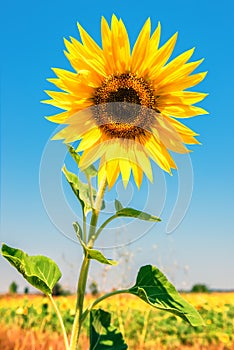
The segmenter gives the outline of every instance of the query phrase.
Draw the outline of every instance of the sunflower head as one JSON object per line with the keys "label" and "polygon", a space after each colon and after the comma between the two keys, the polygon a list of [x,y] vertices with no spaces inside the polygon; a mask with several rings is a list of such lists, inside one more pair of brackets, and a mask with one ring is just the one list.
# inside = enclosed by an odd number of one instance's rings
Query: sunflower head
{"label": "sunflower head", "polygon": [[127,32],[122,20],[113,15],[110,27],[104,17],[101,23],[102,47],[98,46],[88,33],[78,24],[81,42],[73,38],[69,41],[65,40],[66,49],[65,53],[73,68],[73,72],[60,69],[53,69],[57,77],[49,80],[63,91],[45,91],[52,99],[43,101],[60,108],[65,111],[47,118],[51,121],[60,124],[66,124],[65,128],[55,135],[52,139],[63,139],[67,143],[80,140],[76,152],[82,152],[80,163],[81,171],[100,158],[98,177],[99,181],[105,176],[111,188],[121,173],[124,185],[126,186],[132,173],[137,186],[141,187],[143,173],[152,181],[152,172],[150,159],[156,162],[161,168],[169,173],[176,166],[169,151],[181,153],[189,152],[185,145],[200,143],[195,139],[196,133],[177,120],[207,113],[203,108],[193,105],[205,98],[205,93],[186,91],[190,87],[194,86],[204,79],[206,72],[191,74],[203,60],[188,62],[193,53],[194,49],[189,50],[168,62],[176,42],[177,34],[173,35],[165,44],[159,47],[160,35],[160,23],[152,34],[150,18],[145,23],[132,49],[131,49]]}

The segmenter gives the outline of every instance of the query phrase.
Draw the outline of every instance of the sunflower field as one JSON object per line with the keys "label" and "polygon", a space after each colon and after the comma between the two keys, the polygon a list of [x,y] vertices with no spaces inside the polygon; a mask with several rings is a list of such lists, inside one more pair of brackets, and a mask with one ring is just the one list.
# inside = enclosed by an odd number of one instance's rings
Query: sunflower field
{"label": "sunflower field", "polygon": [[[206,327],[192,327],[176,316],[157,310],[153,310],[145,303],[132,296],[115,296],[101,303],[101,308],[112,313],[112,324],[117,327],[128,341],[129,349],[135,350],[189,349],[222,349],[229,350],[234,349],[234,293],[191,293],[183,295],[185,299],[193,304],[205,320]],[[15,350],[40,349],[59,350],[64,348],[59,322],[48,298],[38,295],[1,295],[0,300],[0,350]],[[62,314],[68,334],[70,334],[75,313],[75,295],[66,297],[57,297],[56,302]],[[81,349],[89,349],[88,341],[89,323],[86,319],[83,331]],[[88,295],[87,300],[91,301],[92,297]]]}

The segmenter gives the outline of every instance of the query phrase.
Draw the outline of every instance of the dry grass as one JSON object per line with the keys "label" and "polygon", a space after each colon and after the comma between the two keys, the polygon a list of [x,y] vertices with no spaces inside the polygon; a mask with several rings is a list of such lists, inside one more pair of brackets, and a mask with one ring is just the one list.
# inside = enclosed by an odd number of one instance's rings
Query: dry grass
{"label": "dry grass", "polygon": [[[18,327],[5,327],[4,325],[0,325],[0,349],[3,350],[63,350],[65,349],[63,340],[62,336],[56,333],[50,334],[52,333],[41,333],[37,331],[29,330],[24,330]],[[88,349],[88,339],[83,336],[82,343],[82,349]]]}
{"label": "dry grass", "polygon": [[[64,350],[64,345],[62,336],[55,333],[42,333],[35,331],[28,330],[24,330],[18,327],[13,327],[9,328],[2,325],[0,327],[0,349],[3,350]],[[140,345],[133,347],[129,346],[129,350],[225,350],[225,344],[217,344],[206,346],[198,344],[192,346],[188,346],[182,345],[176,346],[174,345],[165,347],[160,344],[156,344],[152,342],[145,345],[140,346]],[[88,350],[89,347],[87,338],[84,335],[81,339],[82,347],[81,345],[80,350]],[[231,349],[234,350],[234,343]]]}

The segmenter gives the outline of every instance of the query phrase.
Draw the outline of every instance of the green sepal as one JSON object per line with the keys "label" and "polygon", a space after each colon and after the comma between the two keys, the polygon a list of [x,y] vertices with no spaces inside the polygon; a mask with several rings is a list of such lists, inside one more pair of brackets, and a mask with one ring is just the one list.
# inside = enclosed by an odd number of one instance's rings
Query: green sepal
{"label": "green sepal", "polygon": [[124,340],[122,335],[116,328],[111,325],[111,314],[101,309],[95,309],[90,312],[90,350],[126,350],[128,347]]}
{"label": "green sepal", "polygon": [[[81,181],[76,174],[73,173],[67,170],[66,166],[64,165],[62,169],[62,171],[64,174],[74,193],[80,202],[85,215],[87,216],[88,212],[92,210],[92,208],[90,196],[89,186]],[[94,195],[96,194],[96,190],[93,188],[92,190]]]}
{"label": "green sepal", "polygon": [[128,290],[130,293],[139,297],[147,303],[152,306],[158,309],[167,311],[172,313],[186,321],[193,326],[204,326],[204,322],[197,310],[184,299],[180,296],[173,285],[168,281],[166,277],[159,269],[154,266],[147,265],[142,267],[141,267],[138,273],[136,283],[133,287]]}
{"label": "green sepal", "polygon": [[[79,154],[75,150],[72,146],[67,144],[67,147],[70,154],[75,161],[79,168],[80,157],[81,158]],[[95,167],[92,164],[84,170],[84,173],[87,175],[85,176],[95,177],[97,175],[97,171]]]}
{"label": "green sepal", "polygon": [[76,222],[74,222],[73,225],[74,229],[83,249],[85,254],[86,254],[89,259],[93,259],[98,261],[103,264],[113,265],[117,265],[117,262],[113,260],[109,259],[108,259],[98,250],[91,248],[87,247],[85,243],[83,241],[81,237],[81,229],[80,225]]}
{"label": "green sepal", "polygon": [[37,256],[30,256],[24,252],[22,250],[10,247],[3,243],[1,251],[2,256],[8,260],[23,276],[31,285],[47,295],[52,294],[52,290],[55,285],[61,277],[62,275],[56,263],[48,257],[39,255]]}

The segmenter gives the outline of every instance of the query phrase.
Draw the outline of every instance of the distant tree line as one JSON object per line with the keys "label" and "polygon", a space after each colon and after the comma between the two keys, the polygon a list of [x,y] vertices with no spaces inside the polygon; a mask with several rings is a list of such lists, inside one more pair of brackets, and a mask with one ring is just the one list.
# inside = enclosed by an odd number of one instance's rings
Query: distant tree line
{"label": "distant tree line", "polygon": [[[64,287],[59,283],[58,283],[54,286],[53,291],[53,295],[56,296],[66,296],[71,294],[72,293],[68,290],[64,289]],[[209,288],[204,284],[198,283],[200,284],[194,284],[191,289],[190,292],[195,293],[206,293],[210,292]],[[98,285],[96,281],[93,281],[89,286],[90,291],[93,296],[97,295],[99,294],[99,290]],[[18,286],[14,280],[10,285],[9,288],[9,294],[17,294],[18,290]],[[28,294],[29,292],[29,288],[25,286],[24,290],[24,294]]]}
{"label": "distant tree line", "polygon": [[196,293],[206,293],[210,292],[209,288],[204,284],[196,284],[191,288],[191,292]]}

